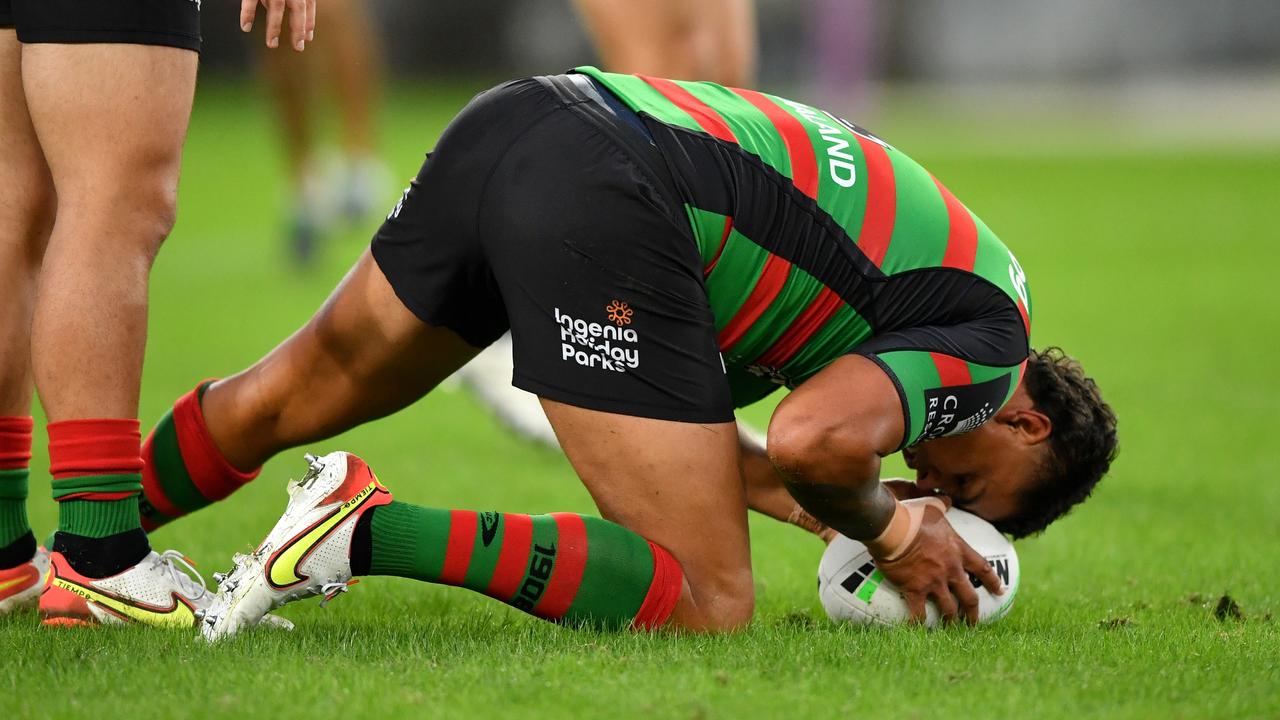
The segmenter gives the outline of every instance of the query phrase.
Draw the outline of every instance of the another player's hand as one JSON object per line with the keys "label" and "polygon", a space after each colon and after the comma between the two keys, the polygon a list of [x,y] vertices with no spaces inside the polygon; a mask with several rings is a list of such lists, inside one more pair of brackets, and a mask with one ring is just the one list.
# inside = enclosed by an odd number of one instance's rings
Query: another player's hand
{"label": "another player's hand", "polygon": [[922,498],[901,503],[898,512],[907,514],[894,520],[909,523],[905,536],[897,540],[897,548],[872,547],[877,567],[903,594],[914,622],[922,622],[926,616],[926,602],[932,598],[944,622],[949,623],[961,618],[972,624],[977,622],[979,615],[979,598],[966,573],[972,573],[992,594],[1003,594],[1003,588],[998,577],[982,556],[967,545],[945,519],[946,504],[935,498]]}
{"label": "another player's hand", "polygon": [[266,10],[266,30],[265,35],[267,47],[273,49],[279,46],[284,14],[287,8],[289,15],[289,31],[292,47],[298,51],[304,50],[306,42],[313,38],[316,12],[316,0],[241,0],[240,22],[242,31],[247,32],[252,30],[259,2]]}

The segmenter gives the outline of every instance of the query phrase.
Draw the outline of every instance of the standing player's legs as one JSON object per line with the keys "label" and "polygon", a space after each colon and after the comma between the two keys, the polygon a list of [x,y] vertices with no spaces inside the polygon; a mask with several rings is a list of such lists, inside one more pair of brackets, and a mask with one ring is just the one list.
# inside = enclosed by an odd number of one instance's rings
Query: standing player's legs
{"label": "standing player's legs", "polygon": [[58,194],[58,210],[46,253],[34,315],[32,335],[35,383],[49,420],[50,456],[54,496],[60,503],[59,533],[54,548],[78,574],[92,578],[114,575],[146,558],[149,546],[138,525],[137,506],[141,468],[137,414],[142,363],[146,337],[148,277],[155,255],[173,225],[181,154],[193,98],[198,54],[185,49],[125,44],[28,44],[23,47],[22,74],[31,117]]}
{"label": "standing player's legs", "polygon": [[[367,3],[362,0],[331,0],[318,4],[319,24],[342,31],[323,34],[318,40],[309,43],[310,53],[278,53],[266,49],[263,54],[265,75],[276,106],[285,156],[292,183],[289,228],[291,250],[298,261],[310,261],[317,243],[340,211],[347,221],[359,221],[386,200],[387,171],[376,155],[376,109],[381,76],[378,42]],[[316,119],[323,116],[313,97],[321,88],[330,89],[340,120],[342,153],[341,164],[328,174],[317,156]]]}
{"label": "standing player's legs", "polygon": [[[30,362],[30,326],[40,260],[53,218],[55,199],[52,183],[29,116],[21,82],[21,47],[12,29],[0,29],[0,148],[0,187],[5,188],[0,200],[0,613],[34,600],[36,579],[26,569],[36,552],[36,543],[27,519],[28,463],[31,451],[32,420],[30,416],[33,385]],[[4,573],[11,569],[14,578]]]}

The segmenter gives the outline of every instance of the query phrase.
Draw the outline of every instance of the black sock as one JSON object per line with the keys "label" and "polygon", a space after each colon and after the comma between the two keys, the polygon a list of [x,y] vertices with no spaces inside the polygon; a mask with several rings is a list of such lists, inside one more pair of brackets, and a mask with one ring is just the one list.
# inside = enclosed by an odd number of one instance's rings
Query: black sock
{"label": "black sock", "polygon": [[90,578],[99,579],[114,575],[138,563],[151,551],[146,533],[140,529],[136,529],[101,538],[92,538],[59,531],[55,536],[53,550],[62,554],[74,571]]}
{"label": "black sock", "polygon": [[33,535],[29,530],[25,535],[0,549],[0,569],[9,569],[30,561],[35,553],[37,546]]}
{"label": "black sock", "polygon": [[369,574],[372,558],[372,534],[371,525],[374,514],[380,509],[375,506],[361,515],[354,530],[350,552],[350,564],[353,576],[365,576]]}

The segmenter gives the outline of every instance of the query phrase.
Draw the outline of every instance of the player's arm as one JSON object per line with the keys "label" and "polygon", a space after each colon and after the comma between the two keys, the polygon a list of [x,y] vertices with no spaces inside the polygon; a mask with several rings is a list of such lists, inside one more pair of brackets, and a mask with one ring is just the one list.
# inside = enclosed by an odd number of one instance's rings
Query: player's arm
{"label": "player's arm", "polygon": [[835,531],[815,518],[801,507],[785,486],[782,478],[768,457],[764,444],[755,434],[745,430],[739,424],[739,437],[741,452],[741,470],[746,489],[747,502],[750,509],[780,521],[795,525],[816,535],[825,542],[829,542],[835,535]]}
{"label": "player's arm", "polygon": [[959,538],[944,518],[945,507],[940,500],[929,498],[900,502],[879,480],[881,458],[897,450],[904,437],[903,412],[897,389],[884,370],[868,358],[850,354],[839,359],[791,392],[777,407],[769,426],[767,455],[797,502],[818,520],[845,535],[866,543],[882,572],[901,589],[916,619],[923,619],[926,600],[933,598],[944,618],[953,619],[962,614],[976,623],[979,598],[964,573],[968,570],[993,592],[1000,593],[1000,582],[985,561]]}

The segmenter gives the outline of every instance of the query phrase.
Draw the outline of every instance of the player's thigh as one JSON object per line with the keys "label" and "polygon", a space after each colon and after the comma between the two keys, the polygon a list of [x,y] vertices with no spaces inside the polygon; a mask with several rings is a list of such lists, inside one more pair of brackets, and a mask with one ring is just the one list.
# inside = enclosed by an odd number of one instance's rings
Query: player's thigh
{"label": "player's thigh", "polygon": [[55,182],[66,204],[77,205],[95,200],[127,208],[136,204],[171,201],[176,192],[182,145],[186,135],[193,99],[198,55],[190,50],[172,47],[126,44],[34,44],[23,45],[23,80],[32,120]]}
{"label": "player's thigh", "polygon": [[738,468],[738,438],[735,423],[693,424],[588,410],[543,398],[543,405],[564,451],[604,517],[626,527],[669,550],[681,563],[701,622],[722,629],[744,623],[750,616],[754,601],[744,488]]}
{"label": "player's thigh", "polygon": [[272,415],[286,435],[299,440],[326,436],[396,411],[419,399],[479,352],[451,330],[425,324],[405,307],[367,251],[308,323],[250,369],[214,387],[217,392],[209,394],[209,402],[226,408],[233,415],[246,408],[258,408],[263,415]]}

